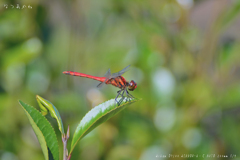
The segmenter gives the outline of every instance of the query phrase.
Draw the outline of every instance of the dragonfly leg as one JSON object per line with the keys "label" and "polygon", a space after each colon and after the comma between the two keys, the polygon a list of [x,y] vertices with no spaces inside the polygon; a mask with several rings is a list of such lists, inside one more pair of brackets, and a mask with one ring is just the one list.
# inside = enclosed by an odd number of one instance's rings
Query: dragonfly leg
{"label": "dragonfly leg", "polygon": [[[136,98],[134,97],[129,93],[127,89],[122,89],[117,92],[118,93],[115,99],[115,100],[118,104],[119,105],[122,103],[125,97],[124,98],[124,94],[126,91],[127,98],[130,98],[126,100],[130,101],[128,100]],[[120,95],[121,97],[122,98],[118,101],[117,99]]]}
{"label": "dragonfly leg", "polygon": [[121,95],[121,99],[119,101],[119,105],[122,103],[125,97],[124,96],[125,89],[121,90],[123,91]]}
{"label": "dragonfly leg", "polygon": [[120,105],[120,101],[123,102],[121,101],[122,99],[119,101],[117,99],[119,96],[120,94],[122,96],[121,92],[124,90],[120,90],[116,92],[119,93],[117,95],[115,99],[115,100],[118,104],[119,105]]}
{"label": "dragonfly leg", "polygon": [[134,97],[126,90],[127,97],[131,99],[132,99],[136,98]]}

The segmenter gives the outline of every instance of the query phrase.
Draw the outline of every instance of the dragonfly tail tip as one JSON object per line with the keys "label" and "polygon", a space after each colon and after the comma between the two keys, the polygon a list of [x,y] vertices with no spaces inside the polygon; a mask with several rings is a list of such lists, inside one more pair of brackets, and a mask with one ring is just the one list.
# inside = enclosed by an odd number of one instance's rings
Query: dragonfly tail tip
{"label": "dragonfly tail tip", "polygon": [[69,72],[67,71],[65,71],[61,73],[65,74],[69,74]]}

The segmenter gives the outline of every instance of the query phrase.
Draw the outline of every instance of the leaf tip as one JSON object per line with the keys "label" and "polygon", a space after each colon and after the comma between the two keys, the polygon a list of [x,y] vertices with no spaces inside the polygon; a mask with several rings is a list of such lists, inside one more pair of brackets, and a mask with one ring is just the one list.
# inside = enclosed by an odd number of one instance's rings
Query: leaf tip
{"label": "leaf tip", "polygon": [[20,100],[18,100],[18,101],[21,106],[23,102]]}

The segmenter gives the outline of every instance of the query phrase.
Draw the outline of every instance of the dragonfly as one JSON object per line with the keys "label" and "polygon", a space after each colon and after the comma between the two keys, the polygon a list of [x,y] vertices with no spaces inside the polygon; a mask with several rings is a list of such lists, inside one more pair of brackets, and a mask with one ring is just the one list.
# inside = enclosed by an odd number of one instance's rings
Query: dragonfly
{"label": "dragonfly", "polygon": [[[125,97],[124,98],[124,93],[126,93],[127,97],[130,99],[134,99],[134,98],[129,92],[129,91],[133,91],[137,88],[137,84],[136,82],[132,80],[129,82],[121,75],[125,73],[125,72],[129,70],[130,65],[128,65],[128,66],[121,70],[121,71],[111,74],[111,72],[109,68],[108,70],[104,77],[99,77],[86,74],[72,71],[64,71],[63,73],[67,75],[77,76],[82,77],[88,78],[102,82],[96,87],[100,87],[105,84],[110,84],[120,89],[121,90],[117,91],[117,95],[115,99],[119,106],[121,104]],[[121,97],[121,99],[119,101],[117,100],[120,95]]]}

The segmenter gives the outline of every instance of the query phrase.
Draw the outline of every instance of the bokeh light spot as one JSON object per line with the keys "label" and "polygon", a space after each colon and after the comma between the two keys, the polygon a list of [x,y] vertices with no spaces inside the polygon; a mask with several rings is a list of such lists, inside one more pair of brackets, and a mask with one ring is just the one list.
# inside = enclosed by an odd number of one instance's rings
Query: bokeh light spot
{"label": "bokeh light spot", "polygon": [[172,107],[168,106],[170,107],[164,107],[157,109],[154,119],[155,126],[161,131],[168,131],[174,126],[176,118],[175,107],[176,106],[170,106]]}
{"label": "bokeh light spot", "polygon": [[201,134],[199,130],[195,128],[191,128],[191,129],[186,130],[184,134],[183,133],[182,142],[185,147],[191,149],[189,148],[194,148],[198,146],[200,143],[202,138]]}
{"label": "bokeh light spot", "polygon": [[162,69],[158,69],[153,75],[152,78],[153,82],[153,86],[157,92],[157,93],[161,95],[165,95],[169,96],[172,95],[173,92],[175,87],[175,80],[173,76],[170,71],[166,70],[168,69],[160,68]]}

